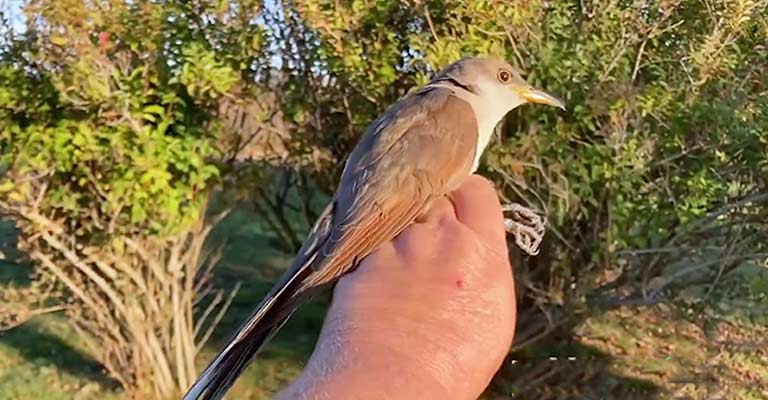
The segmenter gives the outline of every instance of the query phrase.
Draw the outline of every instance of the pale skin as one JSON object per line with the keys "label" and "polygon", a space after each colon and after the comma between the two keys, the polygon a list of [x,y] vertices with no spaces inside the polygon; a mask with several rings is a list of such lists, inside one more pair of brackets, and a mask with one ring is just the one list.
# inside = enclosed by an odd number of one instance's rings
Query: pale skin
{"label": "pale skin", "polygon": [[464,400],[477,399],[502,363],[512,342],[516,317],[514,282],[508,257],[502,210],[493,187],[483,178],[474,175],[448,197],[435,201],[428,212],[394,239],[384,244],[363,260],[357,270],[341,278],[334,292],[334,297],[315,349],[302,375],[277,397],[281,400],[308,399],[447,399]]}

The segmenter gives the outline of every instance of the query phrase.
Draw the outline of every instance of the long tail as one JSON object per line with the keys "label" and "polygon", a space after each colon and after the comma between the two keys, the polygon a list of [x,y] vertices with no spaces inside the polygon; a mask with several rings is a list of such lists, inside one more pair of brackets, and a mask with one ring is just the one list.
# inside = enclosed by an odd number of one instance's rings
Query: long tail
{"label": "long tail", "polygon": [[304,285],[312,274],[314,264],[322,262],[323,256],[316,251],[324,241],[330,231],[334,205],[330,203],[321,214],[298,253],[291,266],[269,292],[246,322],[228,342],[224,348],[205,370],[184,396],[182,400],[217,400],[221,399],[257,353],[272,337],[278,331],[304,299],[311,295],[310,290],[322,290],[320,284],[309,289]]}
{"label": "long tail", "polygon": [[260,349],[265,345],[287,320],[302,300],[298,289],[311,271],[307,262],[296,269],[289,270],[273,288],[246,322],[205,370],[183,398],[183,400],[216,400],[221,399]]}

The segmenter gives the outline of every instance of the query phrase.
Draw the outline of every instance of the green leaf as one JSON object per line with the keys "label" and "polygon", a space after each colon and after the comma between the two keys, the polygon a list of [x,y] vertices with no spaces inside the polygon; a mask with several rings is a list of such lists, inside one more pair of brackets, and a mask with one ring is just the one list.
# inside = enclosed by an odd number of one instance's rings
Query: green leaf
{"label": "green leaf", "polygon": [[161,116],[165,115],[165,108],[162,106],[154,104],[143,107],[143,112],[146,114],[155,114]]}
{"label": "green leaf", "polygon": [[0,184],[0,193],[4,193],[13,190],[16,186],[14,182],[10,180],[6,180],[1,183]]}

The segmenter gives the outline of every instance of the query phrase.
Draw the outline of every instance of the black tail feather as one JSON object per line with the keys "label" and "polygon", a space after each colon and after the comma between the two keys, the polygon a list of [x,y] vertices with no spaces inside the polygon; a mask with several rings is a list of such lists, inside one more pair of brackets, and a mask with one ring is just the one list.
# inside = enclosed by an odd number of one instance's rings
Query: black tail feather
{"label": "black tail feather", "polygon": [[266,344],[276,329],[268,328],[249,333],[238,342],[227,348],[227,351],[221,353],[217,358],[202,374],[198,381],[193,385],[185,396],[183,400],[209,400],[222,398],[235,381],[242,373],[254,355]]}
{"label": "black tail feather", "polygon": [[287,320],[296,308],[306,296],[298,291],[302,283],[312,270],[305,264],[297,269],[293,269],[285,274],[265,298],[246,322],[228,342],[224,348],[204,371],[184,396],[182,400],[220,400],[258,352],[277,332]]}

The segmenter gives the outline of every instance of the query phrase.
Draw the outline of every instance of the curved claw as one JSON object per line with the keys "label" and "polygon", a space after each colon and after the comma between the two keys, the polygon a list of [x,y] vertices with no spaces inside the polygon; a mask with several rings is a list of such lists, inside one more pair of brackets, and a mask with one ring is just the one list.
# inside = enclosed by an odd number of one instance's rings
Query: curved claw
{"label": "curved claw", "polygon": [[505,218],[504,222],[506,231],[514,236],[516,244],[524,251],[531,256],[539,254],[539,248],[545,232],[546,221],[532,210],[516,203],[503,205],[502,211],[507,212],[513,212],[512,218]]}

